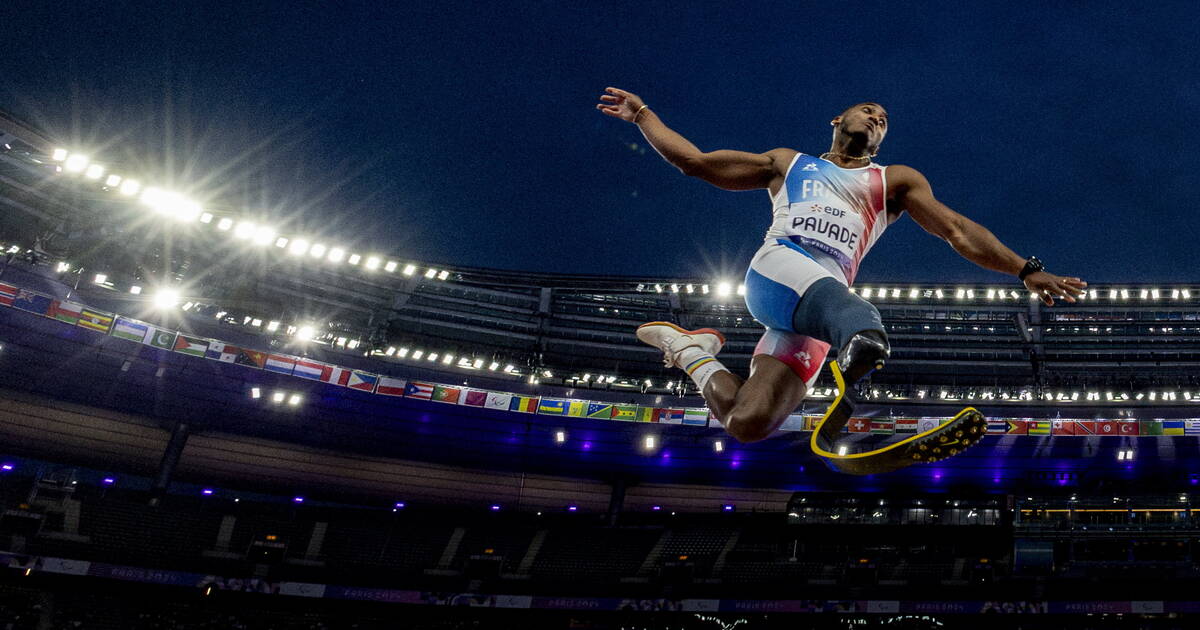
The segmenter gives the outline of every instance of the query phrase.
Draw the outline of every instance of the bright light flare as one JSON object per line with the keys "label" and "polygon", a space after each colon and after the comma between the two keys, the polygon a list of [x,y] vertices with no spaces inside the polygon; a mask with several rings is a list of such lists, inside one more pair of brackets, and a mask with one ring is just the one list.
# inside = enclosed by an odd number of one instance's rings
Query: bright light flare
{"label": "bright light flare", "polygon": [[72,154],[64,161],[64,169],[68,172],[76,173],[81,172],[86,168],[89,162],[89,158],[83,155],[77,154]]}
{"label": "bright light flare", "polygon": [[178,304],[180,299],[180,295],[178,291],[170,288],[163,288],[158,291],[155,296],[153,302],[155,307],[159,309],[166,309],[171,308]]}
{"label": "bright light flare", "polygon": [[130,179],[125,179],[120,186],[119,191],[122,195],[129,196],[136,195],[141,189],[141,185],[139,181]]}

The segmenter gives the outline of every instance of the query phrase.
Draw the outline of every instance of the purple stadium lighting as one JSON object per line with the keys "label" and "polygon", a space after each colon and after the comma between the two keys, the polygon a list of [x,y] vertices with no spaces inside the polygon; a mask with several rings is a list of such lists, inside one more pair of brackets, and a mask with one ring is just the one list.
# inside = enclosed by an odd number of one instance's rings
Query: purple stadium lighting
{"label": "purple stadium lighting", "polygon": [[579,509],[575,505],[571,505],[566,508],[570,512],[575,512]]}
{"label": "purple stadium lighting", "polygon": [[406,507],[406,504],[403,502],[397,502],[394,504],[394,508],[398,509],[402,509]]}
{"label": "purple stadium lighting", "polygon": [[492,504],[490,507],[491,511],[500,511],[501,507],[499,504]]}
{"label": "purple stadium lighting", "polygon": [[661,511],[662,507],[659,505],[654,505],[651,507],[652,511]]}
{"label": "purple stadium lighting", "polygon": [[203,489],[202,489],[201,493],[206,496],[210,496],[214,494],[214,490],[207,488]]}
{"label": "purple stadium lighting", "polygon": [[115,484],[115,478],[110,477],[106,477],[102,479],[102,484],[105,485],[111,485]]}
{"label": "purple stadium lighting", "polygon": [[724,512],[733,512],[735,508],[735,506],[731,504],[725,504],[722,508]]}
{"label": "purple stadium lighting", "polygon": [[294,503],[303,503],[304,501],[304,497],[298,496],[297,496],[293,498]]}
{"label": "purple stadium lighting", "polygon": [[11,471],[14,469],[14,465],[10,463],[5,463],[1,465],[0,466],[0,470],[7,471]]}

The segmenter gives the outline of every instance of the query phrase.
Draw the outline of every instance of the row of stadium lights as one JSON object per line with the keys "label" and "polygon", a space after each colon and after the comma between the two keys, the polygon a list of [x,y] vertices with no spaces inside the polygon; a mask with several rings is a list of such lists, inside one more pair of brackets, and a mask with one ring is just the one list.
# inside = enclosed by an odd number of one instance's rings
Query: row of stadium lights
{"label": "row of stadium lights", "polygon": [[[1000,288],[979,289],[960,287],[951,289],[910,287],[906,289],[898,287],[851,287],[850,291],[868,299],[902,299],[906,296],[910,299],[928,298],[941,299],[972,300],[978,296],[989,301],[1002,300],[1019,300],[1021,296],[1017,290]],[[1076,298],[1081,301],[1100,299],[1105,296],[1112,300],[1126,300],[1136,297],[1143,300],[1178,299],[1191,299],[1192,293],[1190,289],[1161,290],[1156,288],[1136,290],[1136,294],[1127,288],[1109,288],[1105,289],[1091,289]],[[636,286],[638,292],[702,294],[707,296],[710,292],[710,284],[676,283],[659,283],[647,284],[643,283]],[[716,286],[716,294],[721,297],[727,297],[734,293],[745,296],[745,284],[738,284],[735,289],[733,283],[721,281]],[[1029,299],[1038,299],[1038,295],[1030,293]]]}

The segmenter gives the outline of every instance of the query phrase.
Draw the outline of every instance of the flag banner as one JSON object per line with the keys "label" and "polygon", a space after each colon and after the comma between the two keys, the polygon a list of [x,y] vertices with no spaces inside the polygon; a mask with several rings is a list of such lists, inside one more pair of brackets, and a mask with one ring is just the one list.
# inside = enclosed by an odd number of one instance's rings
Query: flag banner
{"label": "flag banner", "polygon": [[[811,416],[805,416],[804,425],[804,431],[815,431],[823,416],[809,415]],[[913,431],[915,434],[915,419],[913,419]]]}
{"label": "flag banner", "polygon": [[684,409],[682,424],[688,426],[708,426],[708,409],[704,408],[697,409],[693,408],[691,409]]}
{"label": "flag banner", "polygon": [[1028,427],[1027,431],[1029,435],[1050,435],[1051,429],[1051,422],[1047,420],[1030,420],[1025,422]]}
{"label": "flag banner", "polygon": [[433,395],[436,385],[422,382],[408,382],[404,389],[404,395],[407,397],[422,400],[432,400]]}
{"label": "flag banner", "polygon": [[235,361],[236,364],[257,369],[263,369],[267,359],[267,353],[259,351],[247,349],[238,349],[238,355]]}
{"label": "flag banner", "polygon": [[1092,435],[1096,434],[1096,421],[1090,420],[1075,420],[1075,435]]}
{"label": "flag banner", "polygon": [[657,418],[657,423],[678,425],[682,424],[684,415],[684,409],[661,408],[656,410]]}
{"label": "flag banner", "polygon": [[240,353],[240,348],[226,343],[214,340],[209,342],[208,348],[205,353],[205,358],[227,363],[235,363]]}
{"label": "flag banner", "polygon": [[656,409],[651,407],[638,407],[636,416],[634,421],[638,422],[649,423],[656,421],[655,415]]}
{"label": "flag banner", "polygon": [[894,433],[894,421],[890,419],[873,419],[870,424],[870,432],[874,434],[881,434],[890,435]]}
{"label": "flag banner", "polygon": [[[1157,436],[1166,434],[1163,422],[1157,419],[1152,420],[1140,420],[1139,425],[1140,435],[1147,436]],[[1182,429],[1182,425],[1180,425],[1180,429]]]}
{"label": "flag banner", "polygon": [[489,409],[500,410],[508,410],[510,406],[512,398],[511,394],[500,392],[488,392],[485,402],[484,407]]}
{"label": "flag banner", "polygon": [[610,404],[598,402],[589,402],[586,414],[587,417],[600,418],[611,418],[612,414],[612,405]]}
{"label": "flag banner", "polygon": [[847,431],[851,433],[869,433],[871,423],[869,419],[863,418],[851,418],[847,425]]}
{"label": "flag banner", "polygon": [[437,385],[434,390],[433,394],[431,398],[434,401],[452,404],[457,404],[462,392],[461,388],[452,387]]}
{"label": "flag banner", "polygon": [[784,422],[780,425],[779,430],[784,431],[803,431],[805,415],[801,414],[791,414],[785,418]]}
{"label": "flag banner", "polygon": [[281,374],[290,375],[293,373],[296,361],[296,357],[285,355],[273,354],[269,354],[264,365],[265,370]]}
{"label": "flag banner", "polygon": [[294,364],[292,375],[298,377],[313,380],[322,380],[322,377],[329,366],[321,362],[315,361],[309,359],[297,357]]}
{"label": "flag banner", "polygon": [[[377,385],[382,386],[382,376],[358,370],[351,370],[345,386],[354,390],[368,392],[374,392],[378,393],[376,389]],[[404,379],[389,379],[393,381],[399,380],[400,388],[403,389]]]}
{"label": "flag banner", "polygon": [[895,434],[916,434],[918,431],[918,418],[897,418],[895,421]]}
{"label": "flag banner", "polygon": [[189,336],[182,334],[178,334],[172,349],[176,352],[192,356],[203,357],[205,356],[209,346],[209,340]]}
{"label": "flag banner", "polygon": [[636,418],[637,406],[629,405],[614,405],[611,418],[614,420],[625,421],[634,421]]}
{"label": "flag banner", "polygon": [[147,331],[142,341],[143,344],[170,351],[174,349],[177,333],[152,326],[147,326]]}
{"label": "flag banner", "polygon": [[923,433],[934,429],[949,421],[949,418],[918,418],[918,432]]}
{"label": "flag banner", "polygon": [[1006,433],[1010,435],[1028,435],[1028,425],[1024,420],[1012,419],[1008,419],[1004,421],[1007,423],[1007,429]]}
{"label": "flag banner", "polygon": [[9,307],[13,306],[13,302],[19,291],[17,287],[8,284],[0,283],[0,305],[9,306]]}
{"label": "flag banner", "polygon": [[509,409],[513,411],[524,413],[535,413],[537,408],[538,398],[534,397],[529,397],[514,395],[512,398]]}
{"label": "flag banner", "polygon": [[570,400],[565,415],[571,417],[585,417],[587,413],[589,403],[588,401],[574,400]]}
{"label": "flag banner", "polygon": [[1107,435],[1105,436],[1119,435],[1120,431],[1118,425],[1119,423],[1115,421],[1096,421],[1096,435]]}
{"label": "flag banner", "polygon": [[1136,436],[1140,434],[1140,427],[1138,421],[1118,421],[1120,435],[1132,436]]}
{"label": "flag banner", "polygon": [[548,399],[542,398],[539,403],[537,413],[543,415],[565,415],[569,407],[569,401],[565,400]]}
{"label": "flag banner", "polygon": [[376,394],[387,396],[398,396],[413,395],[414,397],[426,399],[430,398],[432,394],[432,385],[426,384],[408,383],[405,379],[401,379],[385,376],[380,376],[378,380],[378,384],[375,390]]}
{"label": "flag banner", "polygon": [[320,378],[321,382],[327,383],[344,387],[348,387],[352,371],[351,369],[332,365],[327,365]]}
{"label": "flag banner", "polygon": [[53,301],[50,297],[22,289],[19,289],[12,303],[12,307],[22,310],[40,315],[47,315]]}
{"label": "flag banner", "polygon": [[1200,420],[1186,420],[1184,426],[1184,435],[1200,435]]}
{"label": "flag banner", "polygon": [[76,325],[104,333],[108,332],[114,320],[114,315],[90,309],[85,307],[81,312]]}
{"label": "flag banner", "polygon": [[1185,422],[1182,420],[1161,420],[1162,435],[1169,435],[1173,436],[1182,435],[1186,435],[1185,428]]}
{"label": "flag banner", "polygon": [[54,300],[45,315],[72,325],[77,324],[83,309],[82,305],[74,302]]}
{"label": "flag banner", "polygon": [[1008,422],[1001,419],[993,419],[989,418],[987,421],[987,425],[986,434],[1006,434],[1008,431]]}
{"label": "flag banner", "polygon": [[487,397],[487,392],[482,390],[468,390],[460,399],[459,403],[468,406],[481,407],[485,406]]}
{"label": "flag banner", "polygon": [[1076,424],[1074,420],[1065,420],[1057,419],[1052,421],[1051,430],[1051,435],[1075,435]]}

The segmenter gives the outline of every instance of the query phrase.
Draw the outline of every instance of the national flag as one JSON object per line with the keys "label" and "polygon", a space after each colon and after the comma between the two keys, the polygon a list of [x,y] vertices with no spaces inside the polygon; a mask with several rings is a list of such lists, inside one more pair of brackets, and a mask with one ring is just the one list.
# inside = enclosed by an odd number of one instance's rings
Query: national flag
{"label": "national flag", "polygon": [[118,317],[115,325],[111,332],[112,336],[136,342],[141,343],[147,333],[148,325],[139,321],[128,319],[124,317]]}
{"label": "national flag", "polygon": [[235,360],[235,364],[258,369],[263,369],[267,359],[267,353],[259,351],[242,348],[238,350],[238,354]]}
{"label": "national flag", "polygon": [[1200,435],[1200,420],[1185,420],[1184,429],[1184,435]]}
{"label": "national flag", "polygon": [[[1162,420],[1155,419],[1151,420],[1140,420],[1139,425],[1140,435],[1149,436],[1153,436],[1164,435],[1165,431]],[[1177,434],[1183,434],[1181,432]]]}
{"label": "national flag", "polygon": [[1007,430],[1007,434],[1012,435],[1028,435],[1028,425],[1025,420],[1013,419],[1008,419],[1006,422],[1008,426]]}
{"label": "national flag", "polygon": [[636,415],[634,419],[635,422],[639,422],[648,423],[655,422],[656,418],[655,415],[656,409],[651,407],[638,407]]}
{"label": "national flag", "polygon": [[147,331],[142,341],[143,344],[170,351],[174,349],[177,332],[157,328],[153,326],[148,326]]}
{"label": "national flag", "polygon": [[612,405],[599,402],[589,402],[586,414],[587,417],[598,418],[612,418]]}
{"label": "national flag", "polygon": [[627,421],[631,421],[636,420],[637,406],[629,405],[614,405],[611,418],[614,420]]}
{"label": "national flag", "polygon": [[488,392],[485,402],[484,407],[489,409],[500,410],[508,410],[511,403],[512,395],[507,393],[497,392]]}
{"label": "national flag", "polygon": [[588,409],[588,402],[579,400],[570,400],[565,415],[571,417],[585,417]]}
{"label": "national flag", "polygon": [[480,390],[468,390],[464,396],[460,397],[459,403],[467,406],[482,407],[486,405],[487,392]]}
{"label": "national flag", "polygon": [[412,395],[417,398],[428,399],[432,396],[432,385],[421,383],[410,383],[405,380],[386,376],[380,376],[377,381],[378,384],[374,391],[377,394],[388,396],[403,396]]}
{"label": "national flag", "polygon": [[[378,393],[376,389],[377,385],[382,385],[382,377],[379,375],[357,370],[351,370],[346,386],[351,389],[359,391]],[[403,380],[400,380],[401,386],[403,388]],[[393,381],[398,379],[389,379]]]}
{"label": "national flag", "polygon": [[1140,434],[1140,429],[1138,421],[1121,421],[1117,423],[1119,426],[1119,431],[1121,435],[1127,435],[1136,436]]}
{"label": "national flag", "polygon": [[1185,435],[1185,424],[1183,420],[1162,420],[1161,424],[1162,430],[1162,434],[1171,436],[1180,435]]}
{"label": "national flag", "polygon": [[437,385],[433,393],[432,400],[439,402],[457,404],[462,391],[460,388]]}
{"label": "national flag", "polygon": [[12,303],[13,307],[40,315],[47,315],[53,301],[51,297],[46,296],[23,289],[19,289]]}
{"label": "national flag", "polygon": [[1093,435],[1097,433],[1096,425],[1098,424],[1093,420],[1075,420],[1075,435]]}
{"label": "national flag", "polygon": [[352,372],[349,368],[331,365],[326,365],[322,373],[320,380],[325,383],[346,387],[348,386]]}
{"label": "national flag", "polygon": [[1052,435],[1075,435],[1076,424],[1074,420],[1065,420],[1057,419],[1052,421],[1051,432]]}
{"label": "national flag", "polygon": [[537,413],[543,415],[565,415],[569,406],[569,401],[565,400],[556,400],[542,398],[539,403]]}
{"label": "national flag", "polygon": [[1029,435],[1050,435],[1051,429],[1051,423],[1047,420],[1031,420],[1027,422]]}
{"label": "national flag", "polygon": [[274,354],[269,354],[264,365],[264,370],[287,375],[292,375],[296,362],[296,357],[286,355]]}
{"label": "national flag", "polygon": [[220,341],[210,341],[204,356],[209,359],[227,363],[235,363],[240,353],[240,348]]}
{"label": "national flag", "polygon": [[114,318],[112,314],[105,313],[84,307],[81,312],[76,325],[104,333],[107,333],[113,322]]}
{"label": "national flag", "polygon": [[823,416],[810,415],[806,415],[804,421],[804,431],[815,431]]}
{"label": "national flag", "polygon": [[870,432],[874,434],[883,434],[890,435],[894,433],[895,422],[891,419],[873,419],[870,423]]}
{"label": "national flag", "polygon": [[13,302],[18,293],[18,288],[14,286],[2,283],[0,283],[0,305],[9,306],[9,307],[13,306]]}
{"label": "national flag", "polygon": [[1008,433],[1008,422],[1001,419],[993,419],[989,418],[987,421],[987,427],[986,434],[1004,434]]}
{"label": "national flag", "polygon": [[534,397],[529,397],[514,395],[510,403],[510,410],[525,413],[534,413],[537,408],[538,398]]}
{"label": "national flag", "polygon": [[708,422],[708,409],[703,408],[699,409],[685,409],[683,415],[682,424],[690,426],[707,426]]}
{"label": "national flag", "polygon": [[846,426],[849,433],[866,433],[870,432],[870,420],[865,418],[851,418]]}
{"label": "national flag", "polygon": [[313,380],[321,380],[327,368],[332,367],[323,363],[304,358],[296,358],[293,370],[292,375],[298,377]]}
{"label": "national flag", "polygon": [[918,431],[918,418],[897,418],[895,421],[895,434],[916,434]]}
{"label": "national flag", "polygon": [[192,356],[204,357],[209,345],[208,340],[189,336],[182,334],[178,334],[172,349],[176,352]]}
{"label": "national flag", "polygon": [[918,433],[923,433],[935,429],[945,422],[949,420],[945,418],[918,418]]}
{"label": "national flag", "polygon": [[1099,435],[1120,435],[1120,430],[1118,426],[1119,423],[1115,421],[1096,421],[1096,433]]}
{"label": "national flag", "polygon": [[84,306],[73,302],[55,300],[51,304],[46,314],[47,317],[51,317],[69,324],[76,325],[79,319]]}
{"label": "national flag", "polygon": [[680,409],[663,408],[657,410],[657,423],[664,424],[672,424],[677,425],[682,424],[684,414],[684,410]]}

